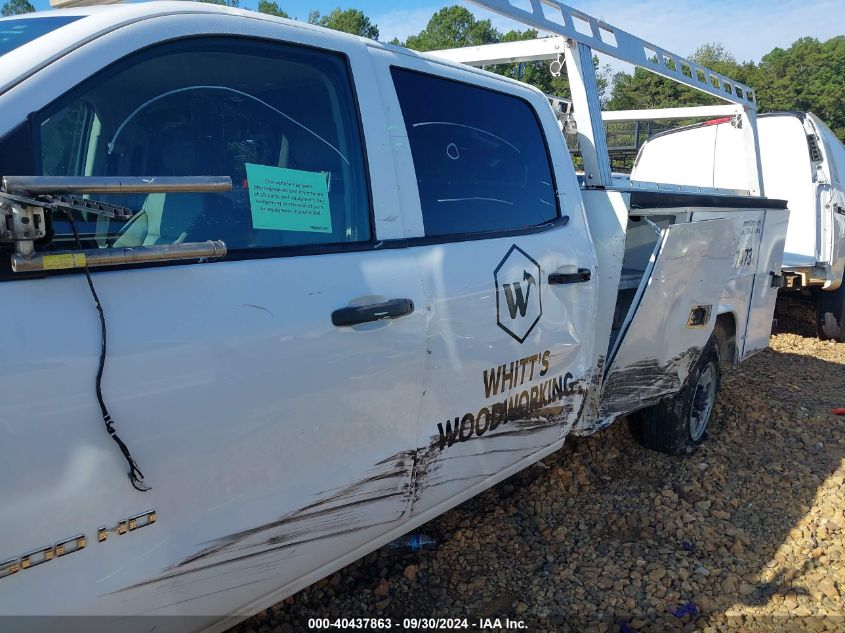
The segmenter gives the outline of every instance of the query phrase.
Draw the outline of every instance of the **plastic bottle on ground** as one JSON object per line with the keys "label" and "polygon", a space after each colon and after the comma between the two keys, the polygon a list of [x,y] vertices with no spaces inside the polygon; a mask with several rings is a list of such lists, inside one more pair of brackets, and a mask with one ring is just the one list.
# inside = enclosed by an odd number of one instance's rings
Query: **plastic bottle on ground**
{"label": "plastic bottle on ground", "polygon": [[389,544],[390,550],[401,550],[413,552],[424,550],[434,550],[437,546],[437,541],[429,536],[422,534],[408,534],[393,541]]}

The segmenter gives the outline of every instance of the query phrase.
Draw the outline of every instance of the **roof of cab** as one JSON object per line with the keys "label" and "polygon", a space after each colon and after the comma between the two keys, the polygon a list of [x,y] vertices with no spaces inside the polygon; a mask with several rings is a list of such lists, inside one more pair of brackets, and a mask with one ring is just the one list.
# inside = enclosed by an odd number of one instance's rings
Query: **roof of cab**
{"label": "roof of cab", "polygon": [[[33,73],[86,43],[129,24],[152,18],[184,14],[205,15],[227,15],[237,19],[247,19],[279,22],[297,28],[317,30],[325,30],[318,26],[252,11],[207,3],[166,0],[147,2],[77,7],[0,18],[0,23],[20,19],[34,19],[63,16],[82,17],[38,38],[26,43],[3,56],[3,62],[0,66],[0,95]],[[334,31],[333,36],[360,41],[367,41],[357,36]]]}
{"label": "roof of cab", "polygon": [[[0,18],[0,22],[13,19],[65,16],[81,16],[98,18],[79,22],[88,25],[89,30],[109,24],[116,28],[125,23],[147,18],[178,14],[221,14],[273,21],[280,21],[291,25],[316,29],[324,28],[305,22],[301,22],[254,11],[210,3],[179,0],[154,0],[149,2],[127,3],[72,7]],[[357,36],[342,33],[342,36],[357,38]]]}
{"label": "roof of cab", "polygon": [[152,18],[188,14],[200,15],[207,14],[227,15],[237,19],[261,20],[281,23],[291,27],[327,32],[331,32],[334,37],[352,40],[396,53],[419,57],[447,66],[464,70],[469,74],[481,74],[494,77],[503,82],[542,95],[541,91],[525,83],[480,69],[448,61],[435,56],[341,32],[304,22],[274,16],[254,11],[213,4],[180,0],[155,0],[146,2],[75,7],[34,13],[6,18],[0,18],[0,22],[17,19],[63,16],[83,17],[29,42],[3,56],[3,62],[0,66],[0,95],[41,68],[90,41],[129,24]]}

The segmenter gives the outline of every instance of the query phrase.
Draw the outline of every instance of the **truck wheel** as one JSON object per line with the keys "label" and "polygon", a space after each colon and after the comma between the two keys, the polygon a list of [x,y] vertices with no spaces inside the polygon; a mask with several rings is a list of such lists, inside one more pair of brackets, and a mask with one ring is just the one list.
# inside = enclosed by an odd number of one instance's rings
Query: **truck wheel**
{"label": "truck wheel", "polygon": [[830,291],[816,290],[816,296],[817,316],[816,320],[818,337],[823,340],[834,340],[838,342],[845,342],[845,282],[836,291]]}
{"label": "truck wheel", "polygon": [[646,448],[674,455],[692,453],[705,439],[707,427],[712,414],[719,388],[721,374],[718,346],[715,337],[711,337],[692,369],[682,390],[674,396],[661,401],[650,407],[628,415],[629,426],[635,439]]}

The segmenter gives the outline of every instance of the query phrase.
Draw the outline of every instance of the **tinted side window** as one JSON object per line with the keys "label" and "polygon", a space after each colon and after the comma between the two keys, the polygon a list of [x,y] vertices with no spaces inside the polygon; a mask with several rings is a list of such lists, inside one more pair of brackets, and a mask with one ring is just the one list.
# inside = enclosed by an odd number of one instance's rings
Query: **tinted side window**
{"label": "tinted side window", "polygon": [[543,224],[555,219],[558,213],[553,177],[544,137],[535,113],[529,104],[519,98],[478,87],[394,67],[392,72],[408,135],[418,182],[426,236],[437,236],[490,231],[514,230]]}
{"label": "tinted side window", "polygon": [[[127,223],[80,214],[75,218],[87,248],[155,245],[222,239],[231,251],[370,241],[370,208],[360,126],[348,68],[343,56],[298,46],[231,38],[203,38],[162,45],[130,57],[92,78],[35,117],[40,170],[45,175],[98,176],[230,176],[234,187],[232,193],[198,193],[104,196],[97,197],[138,211]],[[72,248],[69,222],[57,219],[52,249]]]}

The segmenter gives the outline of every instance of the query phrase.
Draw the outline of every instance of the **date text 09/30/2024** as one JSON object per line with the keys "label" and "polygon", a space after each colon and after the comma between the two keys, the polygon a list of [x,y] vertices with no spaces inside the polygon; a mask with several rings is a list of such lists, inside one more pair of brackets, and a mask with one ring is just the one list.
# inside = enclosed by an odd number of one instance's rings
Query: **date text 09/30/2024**
{"label": "date text 09/30/2024", "polygon": [[403,618],[400,626],[400,621],[389,618],[313,618],[308,620],[308,630],[393,630],[394,626],[398,630],[468,630],[489,631],[512,630],[527,630],[527,624],[523,621],[506,618],[480,618],[476,619],[462,618]]}

